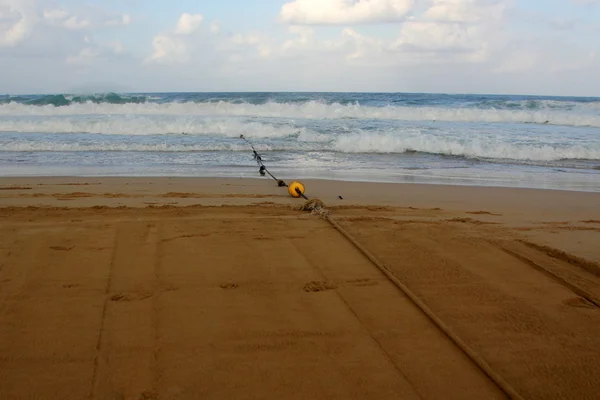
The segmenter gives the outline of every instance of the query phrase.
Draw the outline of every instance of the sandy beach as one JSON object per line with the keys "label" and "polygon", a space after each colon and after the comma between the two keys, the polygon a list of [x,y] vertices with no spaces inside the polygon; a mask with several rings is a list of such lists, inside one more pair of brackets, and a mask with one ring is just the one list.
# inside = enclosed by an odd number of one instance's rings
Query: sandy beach
{"label": "sandy beach", "polygon": [[[305,181],[308,197],[323,200],[329,217],[384,266],[384,272],[322,215],[297,210],[304,200],[292,198],[270,179],[155,178],[0,178],[0,399],[399,399],[492,399],[497,398],[562,399],[596,398],[600,390],[600,193],[456,186]],[[452,333],[452,338],[398,286],[407,287]],[[486,371],[474,359],[474,355],[490,368]],[[474,354],[456,344],[456,337]]]}

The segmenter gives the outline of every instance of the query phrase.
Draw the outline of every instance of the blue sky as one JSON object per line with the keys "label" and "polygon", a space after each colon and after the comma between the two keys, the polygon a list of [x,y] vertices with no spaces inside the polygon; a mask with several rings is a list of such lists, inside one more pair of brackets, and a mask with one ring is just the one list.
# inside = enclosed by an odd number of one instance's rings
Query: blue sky
{"label": "blue sky", "polygon": [[242,0],[198,1],[136,0],[0,0],[0,93],[45,93],[101,91],[393,91],[463,93],[503,93],[600,96],[600,0]]}

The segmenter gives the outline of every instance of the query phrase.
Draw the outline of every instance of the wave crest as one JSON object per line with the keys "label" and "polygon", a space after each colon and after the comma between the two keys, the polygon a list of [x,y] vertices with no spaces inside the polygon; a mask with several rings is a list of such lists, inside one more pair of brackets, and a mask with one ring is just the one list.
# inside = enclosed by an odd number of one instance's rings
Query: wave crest
{"label": "wave crest", "polygon": [[[530,142],[512,142],[498,138],[444,136],[424,133],[417,130],[388,133],[376,132],[360,132],[327,136],[313,132],[306,131],[298,135],[282,138],[253,137],[255,146],[260,153],[275,151],[285,151],[302,152],[310,151],[344,153],[385,154],[424,153],[443,156],[451,156],[484,160],[512,160],[517,163],[530,162],[544,162],[564,160],[600,160],[600,145],[590,145],[561,143],[557,144],[538,144]],[[221,151],[250,151],[247,145],[232,135],[220,138],[208,137],[201,139],[184,136],[180,139],[153,137],[143,138],[139,141],[131,141],[126,138],[94,136],[80,142],[57,137],[40,140],[32,140],[30,135],[22,138],[10,139],[0,144],[3,151],[16,152],[35,152],[52,151],[56,152],[85,151],[105,152],[124,151],[181,152]]]}
{"label": "wave crest", "polygon": [[0,132],[17,132],[50,134],[54,133],[69,134],[87,134],[126,135],[136,136],[181,134],[190,135],[237,137],[242,133],[255,138],[274,138],[297,137],[305,141],[328,141],[327,135],[321,134],[304,127],[298,127],[284,123],[273,123],[246,121],[238,119],[201,119],[184,117],[174,118],[150,118],[146,116],[134,116],[125,118],[104,118],[86,119],[70,118],[16,119],[0,121]]}
{"label": "wave crest", "polygon": [[20,104],[32,106],[46,106],[63,107],[78,104],[90,103],[95,104],[137,104],[149,102],[152,98],[145,95],[128,95],[113,93],[107,93],[105,94],[81,95],[55,94],[56,95],[31,96],[7,96],[0,99],[0,104]]}
{"label": "wave crest", "polygon": [[120,116],[151,115],[217,117],[244,117],[314,119],[320,120],[329,119],[337,120],[344,119],[381,120],[467,122],[547,124],[555,125],[600,127],[600,115],[597,109],[587,104],[585,108],[575,112],[571,110],[547,108],[522,109],[470,108],[466,107],[396,106],[391,105],[380,107],[352,104],[328,103],[313,100],[301,103],[282,103],[270,102],[262,104],[236,103],[225,101],[199,103],[191,102],[181,102],[158,103],[142,100],[121,103],[85,102],[72,103],[64,107],[58,107],[51,105],[32,105],[12,102],[0,104],[0,116],[60,116],[101,115]]}
{"label": "wave crest", "polygon": [[594,160],[600,160],[600,147],[586,147],[578,145],[561,145],[514,143],[476,137],[470,138],[454,138],[416,133],[398,136],[382,133],[358,133],[337,137],[332,146],[333,150],[346,153],[396,153],[417,152],[448,156],[456,156],[477,159],[489,159],[531,161],[554,161],[567,159]]}

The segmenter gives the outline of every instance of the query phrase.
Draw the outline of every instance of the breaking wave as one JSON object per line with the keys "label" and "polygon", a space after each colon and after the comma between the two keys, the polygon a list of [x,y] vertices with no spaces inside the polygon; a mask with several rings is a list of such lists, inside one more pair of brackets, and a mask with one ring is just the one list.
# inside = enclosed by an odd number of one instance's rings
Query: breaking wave
{"label": "breaking wave", "polygon": [[[9,143],[2,146],[3,151],[14,152],[166,152],[170,153],[179,152],[214,152],[225,151],[248,152],[248,145],[240,142],[200,144],[191,144],[157,143],[153,144],[131,143],[112,143],[108,142],[86,143],[66,143],[44,142],[21,142],[17,143]],[[268,145],[262,146],[261,151],[267,152],[276,151],[280,151],[301,150],[303,146],[295,145],[287,145]],[[308,146],[304,146],[306,150],[313,150]]]}
{"label": "breaking wave", "polygon": [[110,104],[135,104],[148,102],[154,99],[146,95],[127,95],[112,93],[105,94],[85,95],[74,95],[62,94],[35,96],[7,96],[0,98],[0,104],[12,104],[10,103],[38,106],[49,106],[62,107],[71,105],[88,103],[93,104],[99,104],[103,103]]}
{"label": "breaking wave", "polygon": [[[80,157],[75,163],[103,165],[112,159],[155,163],[159,160],[188,159],[200,165],[226,165],[231,160],[251,159],[248,145],[239,138],[240,133],[251,139],[259,152],[268,157],[270,152],[280,160],[292,158],[306,167],[321,163],[332,169],[350,167],[357,169],[373,166],[383,174],[408,166],[418,168],[429,165],[465,165],[512,164],[591,169],[597,168],[600,160],[600,99],[503,96],[400,94],[256,94],[123,94],[109,93],[88,95],[0,96],[0,159],[8,160],[8,165],[49,160],[50,165]],[[218,154],[181,155],[195,152],[212,152]],[[154,153],[149,161],[143,153]],[[68,152],[79,153],[71,158]],[[479,160],[483,163],[464,160]]]}
{"label": "breaking wave", "polygon": [[[379,154],[423,153],[446,156],[453,156],[474,159],[528,161],[587,160],[600,160],[600,145],[581,145],[520,142],[477,137],[456,137],[428,134],[413,130],[393,133],[365,132],[332,135],[328,136],[308,131],[286,138],[281,138],[276,141],[265,138],[256,138],[255,144],[259,152],[286,151],[310,151],[323,152]],[[128,151],[135,152],[165,152],[248,151],[247,144],[235,139],[233,136],[217,138],[211,137],[200,141],[182,135],[179,140],[162,136],[150,136],[141,141],[131,141],[124,137],[114,137],[110,140],[104,140],[98,135],[83,141],[61,140],[31,140],[27,138],[0,142],[0,147],[3,151],[14,152],[77,152],[81,151],[100,152]]]}
{"label": "breaking wave", "polygon": [[90,119],[65,118],[23,119],[0,120],[0,132],[54,133],[73,134],[81,133],[115,135],[170,135],[175,134],[198,135],[213,135],[231,137],[238,137],[242,133],[257,138],[274,138],[295,136],[315,140],[322,136],[317,133],[306,128],[283,123],[271,123],[247,121],[236,119],[202,119],[185,117],[173,118],[151,118],[144,116],[133,116],[114,118],[107,117]]}
{"label": "breaking wave", "polygon": [[23,117],[45,116],[45,117],[93,115],[126,116],[153,115],[214,117],[251,117],[309,119],[335,119],[388,120],[507,123],[522,123],[576,126],[600,127],[600,103],[571,103],[570,106],[550,107],[551,101],[546,101],[544,106],[530,107],[526,106],[497,108],[491,107],[484,108],[439,106],[412,106],[398,105],[370,106],[354,103],[350,104],[330,103],[314,100],[295,103],[286,103],[270,102],[258,104],[223,101],[211,102],[169,102],[165,103],[149,102],[144,98],[139,101],[117,102],[72,102],[62,108],[52,105],[36,105],[14,102],[0,104],[0,116]]}
{"label": "breaking wave", "polygon": [[452,138],[441,136],[418,134],[397,136],[383,133],[359,133],[339,136],[332,145],[332,150],[348,153],[395,153],[416,152],[450,156],[457,156],[469,158],[532,161],[551,161],[569,159],[594,160],[600,160],[600,146],[590,147],[567,145],[534,144],[526,143],[514,143],[477,137],[465,138]]}

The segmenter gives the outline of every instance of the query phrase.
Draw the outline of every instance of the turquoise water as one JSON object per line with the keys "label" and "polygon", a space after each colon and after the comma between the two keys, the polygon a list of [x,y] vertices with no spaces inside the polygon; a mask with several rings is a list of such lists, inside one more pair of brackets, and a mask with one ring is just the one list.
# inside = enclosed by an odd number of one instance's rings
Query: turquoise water
{"label": "turquoise water", "polygon": [[243,134],[254,143],[270,170],[283,178],[314,178],[390,182],[411,182],[528,187],[600,191],[600,98],[478,95],[359,93],[142,93],[133,94],[0,96],[0,176],[53,175],[110,176],[204,176],[259,177],[250,149],[238,136]]}

